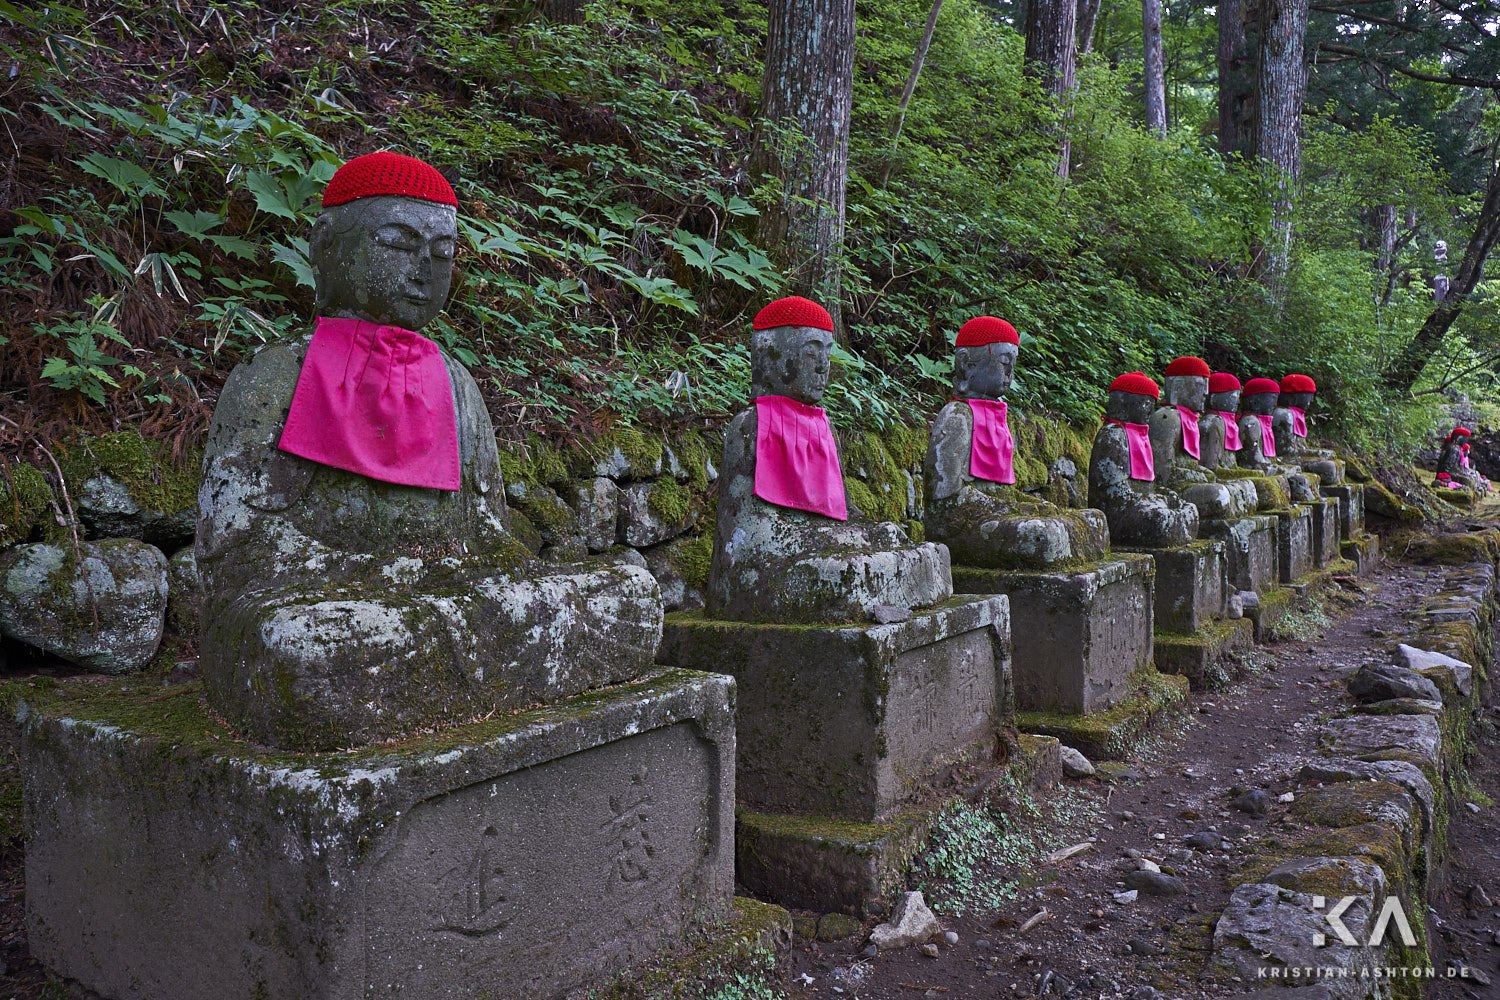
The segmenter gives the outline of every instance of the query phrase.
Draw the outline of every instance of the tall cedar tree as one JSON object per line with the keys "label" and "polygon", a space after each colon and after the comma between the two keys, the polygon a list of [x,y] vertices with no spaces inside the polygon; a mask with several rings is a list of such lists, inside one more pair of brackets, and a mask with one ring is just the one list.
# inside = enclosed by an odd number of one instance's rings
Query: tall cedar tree
{"label": "tall cedar tree", "polygon": [[1301,117],[1307,77],[1304,43],[1308,19],[1308,0],[1260,0],[1258,7],[1258,40],[1256,68],[1256,112],[1254,122],[1254,154],[1271,170],[1276,191],[1273,197],[1273,231],[1269,244],[1261,249],[1259,272],[1275,286],[1288,269],[1292,231],[1292,200],[1301,169]]}
{"label": "tall cedar tree", "polygon": [[[1058,101],[1066,113],[1074,88],[1077,0],[1030,0],[1026,7],[1024,64],[1026,73],[1036,78]],[[1065,137],[1061,144],[1057,173],[1060,178],[1066,179],[1069,173],[1070,143]]]}
{"label": "tall cedar tree", "polygon": [[781,181],[781,197],[761,212],[756,237],[789,276],[789,292],[808,296],[826,307],[834,318],[836,335],[843,340],[840,269],[845,229],[845,204],[855,41],[855,0],[775,0],[770,4],[761,105],[752,159],[752,170]]}
{"label": "tall cedar tree", "polygon": [[1145,116],[1147,127],[1159,137],[1165,138],[1167,126],[1164,59],[1162,37],[1162,0],[1142,0],[1143,32],[1144,51],[1143,56]]}

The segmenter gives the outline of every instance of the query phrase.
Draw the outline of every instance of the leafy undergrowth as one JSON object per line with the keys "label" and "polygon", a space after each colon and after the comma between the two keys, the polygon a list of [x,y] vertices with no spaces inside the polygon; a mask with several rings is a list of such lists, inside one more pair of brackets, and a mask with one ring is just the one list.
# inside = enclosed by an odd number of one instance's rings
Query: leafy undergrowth
{"label": "leafy undergrowth", "polygon": [[978,803],[958,800],[943,812],[914,866],[915,883],[938,913],[982,916],[993,912],[1017,895],[1037,870],[1045,854],[1079,840],[1101,813],[1098,801],[1085,790],[1063,786],[1046,798],[1038,798],[1007,774]]}

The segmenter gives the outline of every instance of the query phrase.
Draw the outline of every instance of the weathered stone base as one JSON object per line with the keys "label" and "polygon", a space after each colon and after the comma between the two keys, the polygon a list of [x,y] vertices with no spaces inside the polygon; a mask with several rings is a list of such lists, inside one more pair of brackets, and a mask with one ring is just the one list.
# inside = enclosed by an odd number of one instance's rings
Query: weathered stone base
{"label": "weathered stone base", "polygon": [[1022,731],[1053,737],[1085,754],[1091,760],[1121,760],[1128,756],[1145,738],[1177,716],[1186,702],[1189,685],[1187,678],[1161,674],[1153,667],[1140,672],[1133,680],[1134,693],[1107,711],[1088,715],[1068,715],[1034,712],[1017,712],[1016,724]]}
{"label": "weathered stone base", "polygon": [[355,754],[275,755],[235,740],[200,707],[200,685],[68,695],[42,692],[23,708],[22,766],[26,804],[28,937],[32,953],[47,966],[106,996],[217,1000],[224,997],[348,998],[494,996],[560,997],[678,944],[699,926],[726,917],[732,896],[733,686],[726,677],[669,670],[628,686],[580,695],[557,704]]}
{"label": "weathered stone base", "polygon": [[1339,558],[1340,526],[1340,504],[1336,498],[1326,497],[1308,504],[1312,509],[1312,560],[1314,568],[1321,568]]}
{"label": "weathered stone base", "polygon": [[1119,553],[1107,560],[1060,572],[1008,571],[956,566],[952,569],[955,594],[1003,594],[1009,597],[1011,616],[1026,625],[1011,636],[1016,707],[1024,709],[1076,713],[1104,710],[1128,693],[1129,676],[1152,661],[1154,565],[1149,555]]}
{"label": "weathered stone base", "polygon": [[1379,539],[1375,535],[1361,531],[1351,539],[1340,544],[1343,558],[1355,564],[1359,576],[1367,576],[1374,572],[1380,561]]}
{"label": "weathered stone base", "polygon": [[1194,690],[1208,690],[1222,687],[1239,676],[1238,656],[1254,644],[1254,625],[1249,618],[1206,623],[1196,634],[1157,633],[1156,638],[1156,667],[1161,673],[1186,677]]}
{"label": "weathered stone base", "polygon": [[1308,506],[1299,504],[1286,509],[1272,512],[1278,520],[1278,568],[1280,583],[1292,583],[1304,576],[1312,567],[1313,525],[1313,510]]}
{"label": "weathered stone base", "polygon": [[736,775],[739,806],[768,813],[797,812],[874,823],[926,791],[926,778],[944,762],[993,749],[998,730],[1008,720],[1012,702],[1009,604],[1005,596],[953,598],[904,622],[873,626],[804,626],[756,624],[705,618],[699,611],[668,614],[658,658],[662,664],[727,673],[736,678],[738,757]]}
{"label": "weathered stone base", "polygon": [[1356,483],[1347,482],[1335,485],[1326,485],[1320,488],[1323,496],[1339,500],[1339,531],[1341,541],[1350,541],[1364,531],[1364,486]]}
{"label": "weathered stone base", "polygon": [[1200,521],[1200,537],[1224,542],[1226,552],[1226,572],[1229,585],[1234,590],[1249,590],[1259,593],[1276,584],[1278,575],[1277,519],[1268,514],[1234,519]]}
{"label": "weathered stone base", "polygon": [[1225,545],[1220,541],[1199,540],[1183,546],[1168,548],[1131,548],[1123,551],[1139,552],[1151,555],[1155,562],[1154,628],[1158,631],[1196,632],[1206,619],[1224,617],[1227,597]]}

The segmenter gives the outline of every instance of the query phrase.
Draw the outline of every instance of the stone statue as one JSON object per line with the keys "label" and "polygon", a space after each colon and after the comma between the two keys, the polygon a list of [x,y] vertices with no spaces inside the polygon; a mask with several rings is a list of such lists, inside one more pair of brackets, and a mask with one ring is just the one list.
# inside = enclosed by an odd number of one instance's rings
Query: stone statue
{"label": "stone statue", "polygon": [[893,522],[872,523],[846,503],[838,455],[825,412],[815,405],[824,394],[829,374],[832,322],[825,309],[796,295],[769,304],[754,320],[751,346],[753,406],[737,414],[727,428],[719,484],[718,516],[706,603],[708,616],[743,621],[808,623],[864,620],[878,609],[927,607],[952,595],[948,549],[939,544],[916,544]]}
{"label": "stone statue", "polygon": [[[1201,358],[1181,356],[1170,363],[1165,372],[1164,383],[1165,401],[1151,413],[1149,420],[1150,435],[1158,484],[1170,488],[1181,488],[1210,480],[1203,462],[1204,441],[1200,421],[1208,395],[1210,368]],[[1217,453],[1211,459],[1217,465]]]}
{"label": "stone statue", "polygon": [[1241,395],[1241,404],[1244,409],[1239,418],[1240,438],[1243,446],[1238,458],[1239,467],[1269,474],[1282,472],[1273,425],[1276,406],[1279,396],[1279,385],[1274,379],[1254,378],[1244,385]]}
{"label": "stone statue", "polygon": [[1072,562],[1098,560],[1109,547],[1109,530],[1104,512],[1095,509],[1064,510],[1048,502],[1029,497],[1017,489],[1012,464],[1013,442],[1008,425],[1007,405],[1003,398],[1010,388],[1018,350],[1018,336],[1009,322],[986,316],[970,320],[960,329],[955,350],[953,399],[940,410],[933,423],[924,468],[927,491],[924,524],[927,538],[947,544],[955,564],[996,568],[1046,568]]}
{"label": "stone statue", "polygon": [[511,534],[493,428],[473,377],[435,344],[415,333],[441,312],[449,291],[456,240],[456,198],[446,180],[426,163],[387,152],[354,158],[334,174],[310,239],[318,318],[314,329],[264,347],[230,375],[216,407],[204,457],[195,551],[202,583],[201,669],[211,705],[259,742],[304,751],[366,744],[557,699],[638,676],[652,666],[663,618],[659,588],[646,570],[628,566],[538,564]]}
{"label": "stone statue", "polygon": [[1312,378],[1301,374],[1289,374],[1281,380],[1279,402],[1273,414],[1273,430],[1276,438],[1278,455],[1286,462],[1318,476],[1324,485],[1340,483],[1343,479],[1342,463],[1331,449],[1310,448],[1307,443],[1308,428],[1306,414],[1315,398],[1317,386]]}
{"label": "stone statue", "polygon": [[1117,377],[1110,387],[1104,422],[1093,443],[1089,477],[1089,498],[1105,512],[1112,542],[1118,544],[1161,548],[1184,545],[1197,537],[1198,510],[1173,491],[1158,488],[1152,437],[1148,422],[1158,401],[1157,383],[1138,371]]}
{"label": "stone statue", "polygon": [[1435,485],[1442,486],[1457,485],[1485,491],[1489,490],[1489,481],[1474,468],[1469,457],[1473,432],[1466,427],[1458,426],[1453,429],[1445,440],[1437,465]]}
{"label": "stone statue", "polygon": [[1242,391],[1240,380],[1234,374],[1221,372],[1210,375],[1206,407],[1207,411],[1199,424],[1204,442],[1201,463],[1209,469],[1238,467],[1240,454],[1244,447],[1238,424],[1238,412]]}

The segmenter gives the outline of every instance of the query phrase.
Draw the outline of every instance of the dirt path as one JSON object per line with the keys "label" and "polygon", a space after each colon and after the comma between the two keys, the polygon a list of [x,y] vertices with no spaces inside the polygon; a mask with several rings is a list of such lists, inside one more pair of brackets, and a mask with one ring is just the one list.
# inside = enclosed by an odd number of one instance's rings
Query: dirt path
{"label": "dirt path", "polygon": [[[1367,591],[1331,605],[1332,622],[1311,614],[1300,623],[1301,637],[1262,649],[1260,672],[1226,691],[1193,694],[1189,721],[1178,733],[1148,748],[1108,780],[1075,781],[1101,806],[1090,850],[1040,870],[1030,886],[996,914],[943,919],[960,940],[933,959],[912,948],[867,959],[858,954],[863,937],[844,943],[799,945],[793,950],[793,998],[857,997],[861,1000],[930,997],[952,1000],[1038,995],[1045,978],[1049,994],[1089,997],[1190,998],[1224,996],[1256,986],[1249,983],[1231,989],[1198,981],[1216,914],[1229,899],[1229,876],[1245,858],[1245,841],[1275,836],[1287,807],[1274,799],[1292,788],[1295,771],[1314,753],[1318,720],[1351,704],[1341,679],[1367,661],[1385,661],[1420,599],[1436,589],[1442,568],[1386,566],[1366,583]],[[1494,974],[1500,949],[1500,810],[1483,807],[1477,816],[1465,809],[1452,825],[1453,883],[1461,891],[1480,881],[1493,905],[1472,912],[1449,891],[1438,916],[1447,930],[1434,935],[1433,962],[1440,970],[1460,946],[1467,963]],[[1149,896],[1118,902],[1126,874],[1136,868],[1135,851],[1185,882],[1187,895]],[[1480,726],[1481,756],[1474,763],[1483,793],[1500,800],[1500,746],[1493,726]],[[1240,787],[1265,790],[1273,802],[1265,815],[1246,814],[1229,804]],[[1186,837],[1210,829],[1222,836],[1228,849],[1204,850],[1187,847]],[[1478,996],[1467,986],[1445,984],[1438,997]],[[1023,932],[1020,927],[1044,909],[1048,915]]]}

